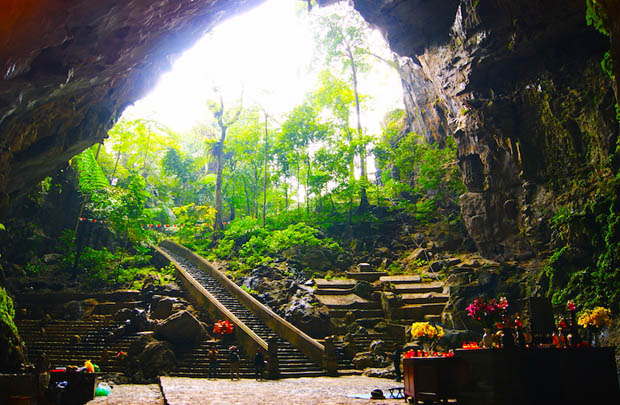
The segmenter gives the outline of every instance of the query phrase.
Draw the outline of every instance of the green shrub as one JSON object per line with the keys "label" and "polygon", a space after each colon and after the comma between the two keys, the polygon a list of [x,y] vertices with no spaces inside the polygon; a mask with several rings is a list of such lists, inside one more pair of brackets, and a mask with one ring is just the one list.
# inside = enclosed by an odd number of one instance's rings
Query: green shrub
{"label": "green shrub", "polygon": [[18,335],[17,327],[16,327],[14,322],[15,316],[15,311],[13,301],[4,288],[0,286],[0,318],[1,322],[7,325],[14,335]]}

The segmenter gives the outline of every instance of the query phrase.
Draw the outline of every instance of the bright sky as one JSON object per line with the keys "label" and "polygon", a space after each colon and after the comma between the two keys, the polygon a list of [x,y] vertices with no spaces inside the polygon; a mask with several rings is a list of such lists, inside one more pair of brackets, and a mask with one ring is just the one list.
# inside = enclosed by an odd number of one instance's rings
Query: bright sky
{"label": "bright sky", "polygon": [[[285,0],[267,0],[264,4],[244,14],[227,20],[198,42],[175,62],[171,71],[163,75],[155,89],[146,97],[127,109],[123,116],[130,118],[152,118],[179,132],[187,131],[210,115],[206,107],[206,101],[212,94],[212,88],[216,85],[221,89],[229,105],[239,98],[242,82],[244,90],[244,105],[259,103],[275,113],[283,113],[290,110],[302,101],[304,94],[311,89],[318,72],[309,69],[313,53],[313,35],[305,18],[297,16],[296,7],[304,2]],[[395,71],[384,64],[377,64],[376,68],[360,81],[360,92],[372,95],[374,111],[365,111],[361,122],[372,133],[378,133],[381,121],[385,113],[395,108],[402,108],[402,89],[399,77]]]}

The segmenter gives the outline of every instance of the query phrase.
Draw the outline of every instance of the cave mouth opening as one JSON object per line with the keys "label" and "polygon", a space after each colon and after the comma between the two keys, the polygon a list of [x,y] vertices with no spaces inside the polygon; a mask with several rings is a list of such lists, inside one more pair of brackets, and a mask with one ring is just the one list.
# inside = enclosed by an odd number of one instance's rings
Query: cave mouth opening
{"label": "cave mouth opening", "polygon": [[[146,118],[155,120],[180,133],[188,132],[209,120],[210,112],[206,103],[222,95],[226,104],[231,105],[242,100],[245,107],[258,107],[282,118],[317,87],[319,73],[326,70],[348,81],[349,72],[326,64],[323,46],[318,42],[316,30],[320,25],[319,19],[332,13],[357,13],[350,5],[344,2],[309,10],[306,1],[268,0],[253,9],[222,22],[178,58],[170,71],[161,75],[155,89],[123,111],[122,119]],[[402,85],[397,71],[387,63],[395,60],[389,46],[379,32],[367,27],[367,36],[373,60],[359,79],[360,93],[368,96],[369,100],[363,107],[363,121],[369,132],[378,133],[385,114],[391,110],[404,107],[402,100]]]}

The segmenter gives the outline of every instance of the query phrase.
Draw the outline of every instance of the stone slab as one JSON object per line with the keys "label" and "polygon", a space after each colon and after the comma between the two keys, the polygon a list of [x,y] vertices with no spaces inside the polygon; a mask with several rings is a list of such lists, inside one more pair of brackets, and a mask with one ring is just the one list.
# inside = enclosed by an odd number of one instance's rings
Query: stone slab
{"label": "stone slab", "polygon": [[420,275],[415,274],[417,275],[402,275],[384,276],[380,277],[379,281],[385,282],[389,282],[394,284],[405,283],[417,283],[421,282],[421,278]]}
{"label": "stone slab", "polygon": [[439,292],[443,292],[443,286],[444,286],[442,282],[437,281],[435,282],[422,283],[408,284],[395,284],[392,291],[397,294],[414,293]]}
{"label": "stone slab", "polygon": [[355,287],[356,281],[352,279],[332,279],[328,280],[324,279],[314,279],[315,285],[316,283],[317,288],[341,288],[345,289]]}
{"label": "stone slab", "polygon": [[318,300],[329,308],[348,308],[365,309],[380,308],[379,303],[370,301],[363,298],[355,294],[347,294],[345,295],[314,295]]}
{"label": "stone slab", "polygon": [[388,272],[346,272],[347,276],[351,278],[356,280],[360,280],[372,282],[379,280],[381,276],[386,276]]}
{"label": "stone slab", "polygon": [[449,299],[449,295],[439,293],[435,292],[430,292],[426,293],[405,293],[401,295],[402,302],[406,304],[414,304],[437,303],[446,303]]}

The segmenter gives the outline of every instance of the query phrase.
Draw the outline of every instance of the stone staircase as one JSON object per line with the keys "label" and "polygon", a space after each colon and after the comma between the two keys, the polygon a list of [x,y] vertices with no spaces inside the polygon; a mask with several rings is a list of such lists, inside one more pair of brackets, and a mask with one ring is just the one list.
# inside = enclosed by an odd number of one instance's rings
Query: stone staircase
{"label": "stone staircase", "polygon": [[121,373],[122,369],[120,359],[115,355],[120,351],[127,351],[132,341],[138,338],[140,334],[132,334],[112,339],[107,339],[110,333],[120,325],[113,321],[111,316],[95,315],[87,319],[81,320],[52,320],[48,321],[19,319],[16,323],[19,333],[26,345],[30,362],[36,365],[40,363],[44,352],[51,367],[77,366],[81,367],[87,359],[100,366],[102,372]]}
{"label": "stone staircase", "polygon": [[391,292],[400,298],[402,306],[391,309],[390,318],[413,322],[418,321],[440,321],[442,312],[449,299],[449,295],[444,293],[444,286],[442,282],[438,281],[429,281],[423,282],[419,275],[398,275],[394,276],[383,276],[379,278],[379,282],[391,284]]}
{"label": "stone staircase", "polygon": [[[325,375],[323,368],[313,362],[302,352],[290,343],[279,336],[262,321],[221,286],[219,282],[211,276],[203,271],[192,263],[169,250],[165,251],[174,258],[176,262],[222,304],[240,320],[253,330],[262,340],[278,343],[278,357],[279,369],[281,378],[312,377]],[[193,364],[203,364],[198,353]],[[188,376],[193,372],[188,369],[183,369],[183,373]],[[206,375],[206,367],[203,375]]]}
{"label": "stone staircase", "polygon": [[[386,318],[395,321],[421,321],[428,320],[439,321],[442,312],[449,299],[449,295],[445,294],[443,283],[439,281],[430,281],[423,282],[419,275],[406,275],[388,276],[377,272],[374,281],[390,285],[389,291],[400,299],[401,306],[389,309],[390,313],[386,314],[380,302],[363,298],[355,293],[356,280],[351,278],[343,279],[315,279],[315,295],[329,310],[331,318],[344,318],[347,312],[351,312],[357,320],[372,318]],[[369,281],[369,272],[364,272],[364,280]]]}
{"label": "stone staircase", "polygon": [[[200,378],[206,378],[208,367],[207,352],[214,344],[218,352],[217,375],[218,378],[230,378],[230,363],[228,359],[228,348],[234,342],[212,341],[205,340],[198,346],[187,350],[183,352],[177,352],[177,366],[175,370],[170,373],[170,376]],[[249,359],[246,353],[240,347],[240,378],[254,378],[255,374],[252,359]]]}

